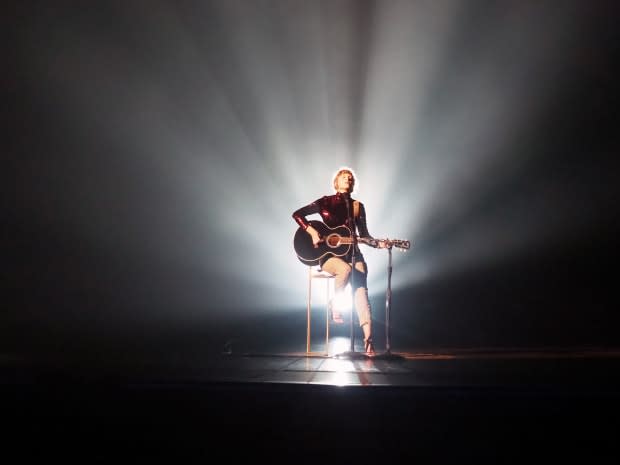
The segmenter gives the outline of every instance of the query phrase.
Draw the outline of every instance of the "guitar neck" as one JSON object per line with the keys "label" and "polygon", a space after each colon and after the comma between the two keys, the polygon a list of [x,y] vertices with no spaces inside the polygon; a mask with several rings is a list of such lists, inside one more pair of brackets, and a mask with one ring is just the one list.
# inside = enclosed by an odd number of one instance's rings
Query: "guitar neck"
{"label": "guitar neck", "polygon": [[360,243],[374,247],[378,246],[377,245],[377,240],[375,239],[366,238],[362,237],[357,237],[357,235],[354,239],[354,237],[340,237],[339,239],[341,244],[352,244],[355,242]]}

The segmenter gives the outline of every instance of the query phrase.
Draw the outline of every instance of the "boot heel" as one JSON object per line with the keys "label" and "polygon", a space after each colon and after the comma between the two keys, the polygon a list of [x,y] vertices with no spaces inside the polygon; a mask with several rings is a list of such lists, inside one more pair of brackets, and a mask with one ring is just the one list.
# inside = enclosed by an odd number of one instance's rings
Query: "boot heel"
{"label": "boot heel", "polygon": [[374,355],[376,354],[373,343],[371,338],[367,339],[364,339],[364,351],[369,355]]}

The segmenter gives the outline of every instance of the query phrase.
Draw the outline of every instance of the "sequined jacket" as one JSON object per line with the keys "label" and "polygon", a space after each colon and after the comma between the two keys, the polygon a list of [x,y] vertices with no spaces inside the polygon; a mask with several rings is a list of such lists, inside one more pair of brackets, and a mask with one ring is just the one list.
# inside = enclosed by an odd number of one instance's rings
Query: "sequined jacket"
{"label": "sequined jacket", "polygon": [[[306,217],[313,214],[319,214],[326,225],[332,228],[344,225],[348,227],[354,234],[357,231],[359,237],[372,238],[367,228],[366,213],[363,203],[355,201],[349,194],[345,193],[338,193],[328,196],[324,196],[309,204],[296,210],[292,215],[295,221],[305,230],[309,225],[309,221]],[[356,246],[356,261],[365,261],[361,252]],[[359,211],[353,220],[355,202],[359,204]],[[350,252],[345,259],[351,261],[352,255]]]}

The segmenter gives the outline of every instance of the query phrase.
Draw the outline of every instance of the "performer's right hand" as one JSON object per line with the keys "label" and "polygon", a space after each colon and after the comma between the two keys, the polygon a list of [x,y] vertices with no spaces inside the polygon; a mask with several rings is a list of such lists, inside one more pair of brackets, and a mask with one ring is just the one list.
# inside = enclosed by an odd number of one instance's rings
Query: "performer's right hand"
{"label": "performer's right hand", "polygon": [[316,249],[317,248],[319,243],[321,240],[321,238],[317,230],[310,225],[309,225],[306,230],[306,231],[312,238],[313,245]]}

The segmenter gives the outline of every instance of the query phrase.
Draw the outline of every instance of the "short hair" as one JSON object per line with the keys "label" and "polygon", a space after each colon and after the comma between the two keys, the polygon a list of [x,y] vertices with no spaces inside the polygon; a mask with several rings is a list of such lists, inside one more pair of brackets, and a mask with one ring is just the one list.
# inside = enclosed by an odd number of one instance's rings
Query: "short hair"
{"label": "short hair", "polygon": [[333,181],[332,182],[333,186],[337,191],[337,178],[343,173],[349,173],[352,177],[350,192],[353,192],[355,186],[356,180],[356,176],[354,172],[351,168],[347,167],[341,167],[335,174],[333,177]]}

